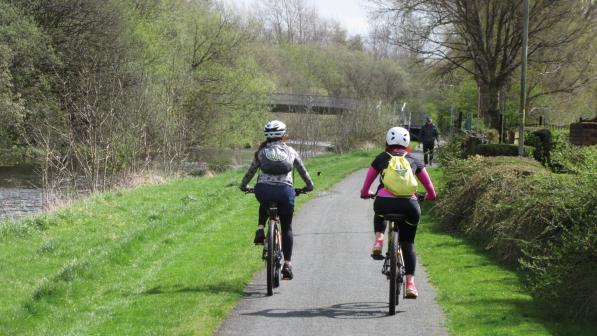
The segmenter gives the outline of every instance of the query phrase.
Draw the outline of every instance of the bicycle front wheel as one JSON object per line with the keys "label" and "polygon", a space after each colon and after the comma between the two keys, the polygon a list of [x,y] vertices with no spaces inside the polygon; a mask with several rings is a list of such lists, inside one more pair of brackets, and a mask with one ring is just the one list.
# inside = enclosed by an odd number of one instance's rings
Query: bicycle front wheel
{"label": "bicycle front wheel", "polygon": [[267,295],[272,297],[273,293],[274,281],[275,269],[276,265],[275,264],[275,229],[274,231],[275,225],[275,221],[271,219],[268,228],[268,233],[266,239],[266,243],[268,248],[266,261],[267,265]]}
{"label": "bicycle front wheel", "polygon": [[397,262],[398,240],[398,233],[392,229],[391,239],[389,245],[388,251],[390,259],[390,267],[389,290],[389,315],[395,315],[396,309],[397,304],[398,306],[398,298],[399,292],[397,286]]}

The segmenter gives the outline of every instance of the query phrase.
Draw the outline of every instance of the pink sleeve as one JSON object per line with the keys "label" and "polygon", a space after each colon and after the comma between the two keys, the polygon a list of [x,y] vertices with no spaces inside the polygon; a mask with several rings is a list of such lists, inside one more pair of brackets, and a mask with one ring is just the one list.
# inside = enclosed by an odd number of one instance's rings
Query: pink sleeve
{"label": "pink sleeve", "polygon": [[426,191],[425,199],[428,200],[434,200],[436,197],[436,193],[432,182],[425,168],[424,168],[416,175],[417,177],[423,185]]}
{"label": "pink sleeve", "polygon": [[367,172],[367,174],[365,180],[361,189],[361,195],[365,195],[369,193],[369,190],[376,177],[378,176],[379,172],[372,166],[370,166]]}

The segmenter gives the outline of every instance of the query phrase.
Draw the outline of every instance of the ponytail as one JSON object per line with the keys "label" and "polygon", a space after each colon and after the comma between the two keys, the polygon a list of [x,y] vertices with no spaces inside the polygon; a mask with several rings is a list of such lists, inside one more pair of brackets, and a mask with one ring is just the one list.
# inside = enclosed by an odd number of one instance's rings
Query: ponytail
{"label": "ponytail", "polygon": [[259,145],[259,146],[257,150],[254,154],[255,161],[256,160],[258,159],[258,155],[259,151],[263,149],[266,145],[268,141],[267,140],[263,142]]}

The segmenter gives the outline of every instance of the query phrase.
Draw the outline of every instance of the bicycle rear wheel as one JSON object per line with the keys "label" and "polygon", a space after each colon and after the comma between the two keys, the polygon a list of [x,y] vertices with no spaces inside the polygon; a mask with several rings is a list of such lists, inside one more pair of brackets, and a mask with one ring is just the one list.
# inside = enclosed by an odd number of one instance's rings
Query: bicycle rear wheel
{"label": "bicycle rear wheel", "polygon": [[406,289],[404,280],[405,272],[403,257],[401,247],[398,241],[397,254],[397,268],[396,289],[397,287],[396,296],[396,305],[398,305],[400,295],[402,290],[403,299],[405,297]]}
{"label": "bicycle rear wheel", "polygon": [[397,304],[398,306],[398,299],[399,293],[397,277],[397,262],[398,240],[398,233],[392,229],[391,233],[391,237],[388,249],[389,253],[390,260],[389,295],[389,315],[395,315],[396,309]]}
{"label": "bicycle rear wheel", "polygon": [[267,267],[267,295],[272,297],[273,293],[274,282],[275,266],[275,233],[274,229],[275,225],[275,220],[270,220],[268,227],[268,231],[266,239],[267,248],[268,248],[266,260]]}
{"label": "bicycle rear wheel", "polygon": [[397,257],[398,266],[397,287],[398,289],[397,293],[397,297],[401,297],[400,296],[402,290],[402,297],[406,299],[406,292],[405,271],[405,266],[402,251],[400,244],[399,243],[398,250],[398,259]]}

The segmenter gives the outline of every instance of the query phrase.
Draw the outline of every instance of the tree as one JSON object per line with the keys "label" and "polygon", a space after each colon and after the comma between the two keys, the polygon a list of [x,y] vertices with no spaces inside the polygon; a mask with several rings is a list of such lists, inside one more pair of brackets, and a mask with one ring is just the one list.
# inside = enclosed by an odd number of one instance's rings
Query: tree
{"label": "tree", "polygon": [[[499,105],[498,98],[504,93],[520,63],[520,55],[522,43],[522,6],[520,0],[369,0],[377,5],[377,12],[393,30],[392,41],[420,55],[423,60],[440,64],[440,74],[449,72],[459,68],[473,75],[480,91],[480,111],[485,120],[493,127],[498,126],[499,114]],[[593,2],[581,0],[573,1],[536,0],[532,2],[530,10],[529,43],[529,64],[548,65],[553,69],[574,62],[574,55],[565,51],[573,47],[582,50],[595,41],[589,36],[594,36],[596,6]],[[572,79],[571,85],[580,82]]]}
{"label": "tree", "polygon": [[305,0],[259,0],[257,8],[253,12],[254,22],[258,22],[261,26],[261,34],[266,37],[269,41],[278,45],[291,44],[297,43],[301,44],[310,43],[327,44],[346,43],[347,31],[341,27],[339,23],[333,20],[327,20],[319,17],[315,7],[311,5]]}
{"label": "tree", "polygon": [[51,95],[51,80],[46,72],[52,67],[58,65],[58,61],[48,37],[36,25],[34,21],[15,6],[0,2],[0,147],[9,147],[15,144],[24,144],[27,123],[38,122],[53,103],[46,98]]}

